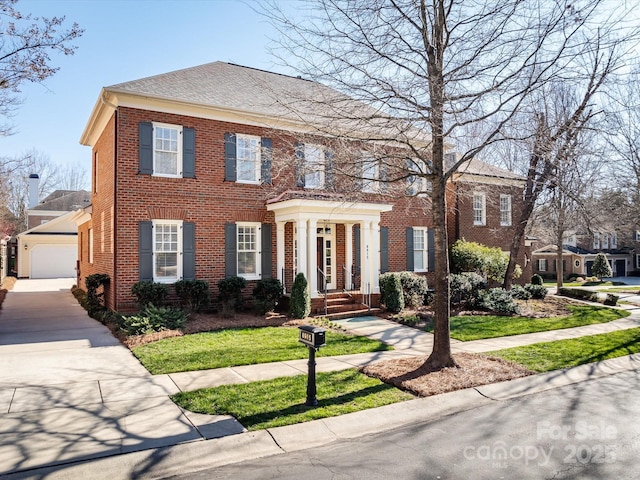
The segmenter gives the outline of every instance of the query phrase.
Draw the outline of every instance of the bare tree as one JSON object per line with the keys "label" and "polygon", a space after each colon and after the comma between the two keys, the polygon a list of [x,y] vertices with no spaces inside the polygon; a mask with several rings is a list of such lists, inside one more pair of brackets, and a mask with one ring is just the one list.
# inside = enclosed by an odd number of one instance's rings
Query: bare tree
{"label": "bare tree", "polygon": [[[301,120],[314,119],[306,124],[325,136],[356,141],[376,141],[404,151],[404,155],[412,158],[413,168],[401,168],[390,161],[388,182],[405,181],[408,177],[418,175],[428,180],[435,237],[435,309],[434,348],[424,367],[436,369],[455,365],[450,346],[449,323],[449,278],[446,192],[447,184],[459,166],[479,155],[490,145],[502,140],[505,125],[526,106],[530,96],[549,81],[582,75],[578,59],[611,46],[608,39],[616,19],[600,17],[605,1],[519,0],[479,0],[462,2],[454,0],[312,0],[297,8],[295,14],[289,16],[275,4],[268,4],[262,9],[282,34],[275,52],[285,64],[297,70],[301,76],[324,83],[369,107],[359,109],[347,101],[342,102],[319,95],[313,109],[307,101],[303,109],[298,100],[289,107],[299,112]],[[474,131],[478,138],[466,139],[466,148],[451,165],[444,163],[445,150],[456,143],[469,131]],[[540,145],[533,155],[543,158]],[[325,127],[318,127],[320,117],[324,117]],[[310,109],[316,114],[312,117],[304,116]],[[597,17],[598,29],[592,26]]]}
{"label": "bare tree", "polygon": [[[82,35],[83,31],[75,22],[69,29],[62,30],[65,17],[41,18],[23,14],[15,8],[17,0],[0,0],[0,117],[9,118],[19,102],[20,86],[26,82],[40,83],[57,72],[58,68],[52,66],[49,52],[56,51],[66,55],[72,55],[77,47],[70,45],[72,41]],[[10,127],[6,124],[0,127],[0,136],[12,134]]]}

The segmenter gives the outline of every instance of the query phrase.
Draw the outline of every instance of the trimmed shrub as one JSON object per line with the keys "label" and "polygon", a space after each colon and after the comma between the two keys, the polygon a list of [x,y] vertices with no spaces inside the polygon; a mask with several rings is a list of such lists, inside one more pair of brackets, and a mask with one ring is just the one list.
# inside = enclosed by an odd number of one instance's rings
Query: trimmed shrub
{"label": "trimmed shrub", "polygon": [[85,285],[87,289],[86,300],[86,310],[91,317],[104,323],[101,312],[106,310],[104,299],[104,287],[110,283],[110,275],[97,273],[87,276],[85,280]]}
{"label": "trimmed shrub", "polygon": [[186,314],[181,310],[168,307],[159,307],[149,304],[137,315],[126,316],[122,317],[121,324],[121,329],[129,335],[137,335],[151,333],[165,330],[182,329],[186,321]]}
{"label": "trimmed shrub", "polygon": [[548,292],[547,288],[543,285],[539,285],[531,283],[524,286],[525,290],[528,291],[532,299],[545,299]]}
{"label": "trimmed shrub", "polygon": [[210,293],[209,284],[202,280],[182,280],[175,283],[175,287],[176,293],[180,301],[181,306],[189,312],[199,312],[209,306],[210,302]]}
{"label": "trimmed shrub", "polygon": [[567,288],[563,287],[559,288],[557,294],[563,296],[579,299],[587,301],[598,302],[598,296],[596,292],[591,291],[582,289],[574,288]]}
{"label": "trimmed shrub", "polygon": [[479,299],[479,292],[486,287],[486,282],[479,274],[471,272],[466,272],[462,273],[449,275],[451,304],[459,304],[466,303],[471,305],[475,305]]}
{"label": "trimmed shrub", "polygon": [[292,288],[290,303],[290,317],[297,319],[302,319],[309,316],[311,309],[310,297],[307,286],[307,281],[303,273],[301,272],[296,275]]}
{"label": "trimmed shrub", "polygon": [[619,299],[619,296],[612,294],[607,294],[606,298],[603,303],[608,306],[616,306]]}
{"label": "trimmed shrub", "polygon": [[531,279],[531,284],[534,285],[543,285],[544,282],[542,277],[538,274],[534,274]]}
{"label": "trimmed shrub", "polygon": [[413,272],[405,271],[397,273],[401,284],[403,295],[404,303],[406,307],[419,307],[423,305],[425,296],[428,292],[428,284],[426,278]]}
{"label": "trimmed shrub", "polygon": [[480,295],[480,301],[478,306],[497,314],[502,315],[514,315],[519,313],[519,307],[514,301],[509,291],[507,291],[501,288],[495,288],[483,291]]}
{"label": "trimmed shrub", "polygon": [[169,289],[167,285],[162,283],[149,281],[140,281],[132,285],[131,292],[136,298],[136,300],[140,307],[142,309],[151,304],[158,306],[164,305],[169,293]]}
{"label": "trimmed shrub", "polygon": [[218,298],[222,305],[222,312],[224,316],[231,316],[238,310],[242,309],[243,306],[242,291],[246,286],[247,282],[243,277],[235,276],[222,279],[217,284],[219,292]]}
{"label": "trimmed shrub", "polygon": [[385,303],[384,304],[387,310],[394,313],[398,313],[403,310],[405,305],[401,281],[398,275],[391,275],[386,283]]}
{"label": "trimmed shrub", "polygon": [[599,278],[612,277],[613,273],[610,265],[605,254],[603,253],[598,253],[595,258],[593,263],[592,270],[593,275]]}
{"label": "trimmed shrub", "polygon": [[258,308],[260,314],[265,314],[270,311],[274,310],[276,306],[284,294],[284,288],[280,280],[273,278],[259,280],[253,290],[253,296],[255,297]]}
{"label": "trimmed shrub", "polygon": [[532,296],[530,291],[529,291],[524,287],[520,285],[513,285],[510,291],[509,291],[513,299],[524,300],[529,300]]}
{"label": "trimmed shrub", "polygon": [[[497,282],[501,282],[504,278],[509,260],[509,254],[504,252],[499,247],[491,247],[475,242],[470,242],[460,239],[455,242],[451,247],[449,253],[452,273],[475,272]],[[522,269],[518,264],[514,271],[513,278],[518,278],[522,273]]]}

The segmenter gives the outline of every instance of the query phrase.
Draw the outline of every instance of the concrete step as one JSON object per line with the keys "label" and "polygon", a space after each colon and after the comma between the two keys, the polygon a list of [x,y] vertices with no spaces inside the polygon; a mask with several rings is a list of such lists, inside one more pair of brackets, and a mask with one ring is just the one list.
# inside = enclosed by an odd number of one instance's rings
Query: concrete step
{"label": "concrete step", "polygon": [[373,308],[369,309],[365,306],[361,305],[358,305],[359,309],[333,313],[329,313],[326,315],[320,313],[313,316],[326,318],[330,321],[338,320],[348,318],[359,317],[363,316],[376,315],[381,312],[381,308]]}

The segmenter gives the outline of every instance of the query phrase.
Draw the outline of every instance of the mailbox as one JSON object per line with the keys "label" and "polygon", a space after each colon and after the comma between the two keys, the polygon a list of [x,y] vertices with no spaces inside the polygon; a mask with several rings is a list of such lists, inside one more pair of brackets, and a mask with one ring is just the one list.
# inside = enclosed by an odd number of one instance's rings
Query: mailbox
{"label": "mailbox", "polygon": [[304,344],[315,349],[326,345],[325,336],[325,329],[320,328],[309,325],[298,326],[299,330],[299,342]]}

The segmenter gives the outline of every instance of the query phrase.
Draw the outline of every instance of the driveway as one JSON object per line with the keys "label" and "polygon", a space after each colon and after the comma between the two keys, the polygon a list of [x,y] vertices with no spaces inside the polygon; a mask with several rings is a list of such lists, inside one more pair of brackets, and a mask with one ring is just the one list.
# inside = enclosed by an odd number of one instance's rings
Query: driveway
{"label": "driveway", "polygon": [[145,449],[202,439],[201,435],[168,396],[179,390],[168,376],[151,376],[131,353],[114,338],[106,327],[89,317],[69,291],[74,279],[19,280],[7,296],[0,311],[0,477],[4,473]]}

